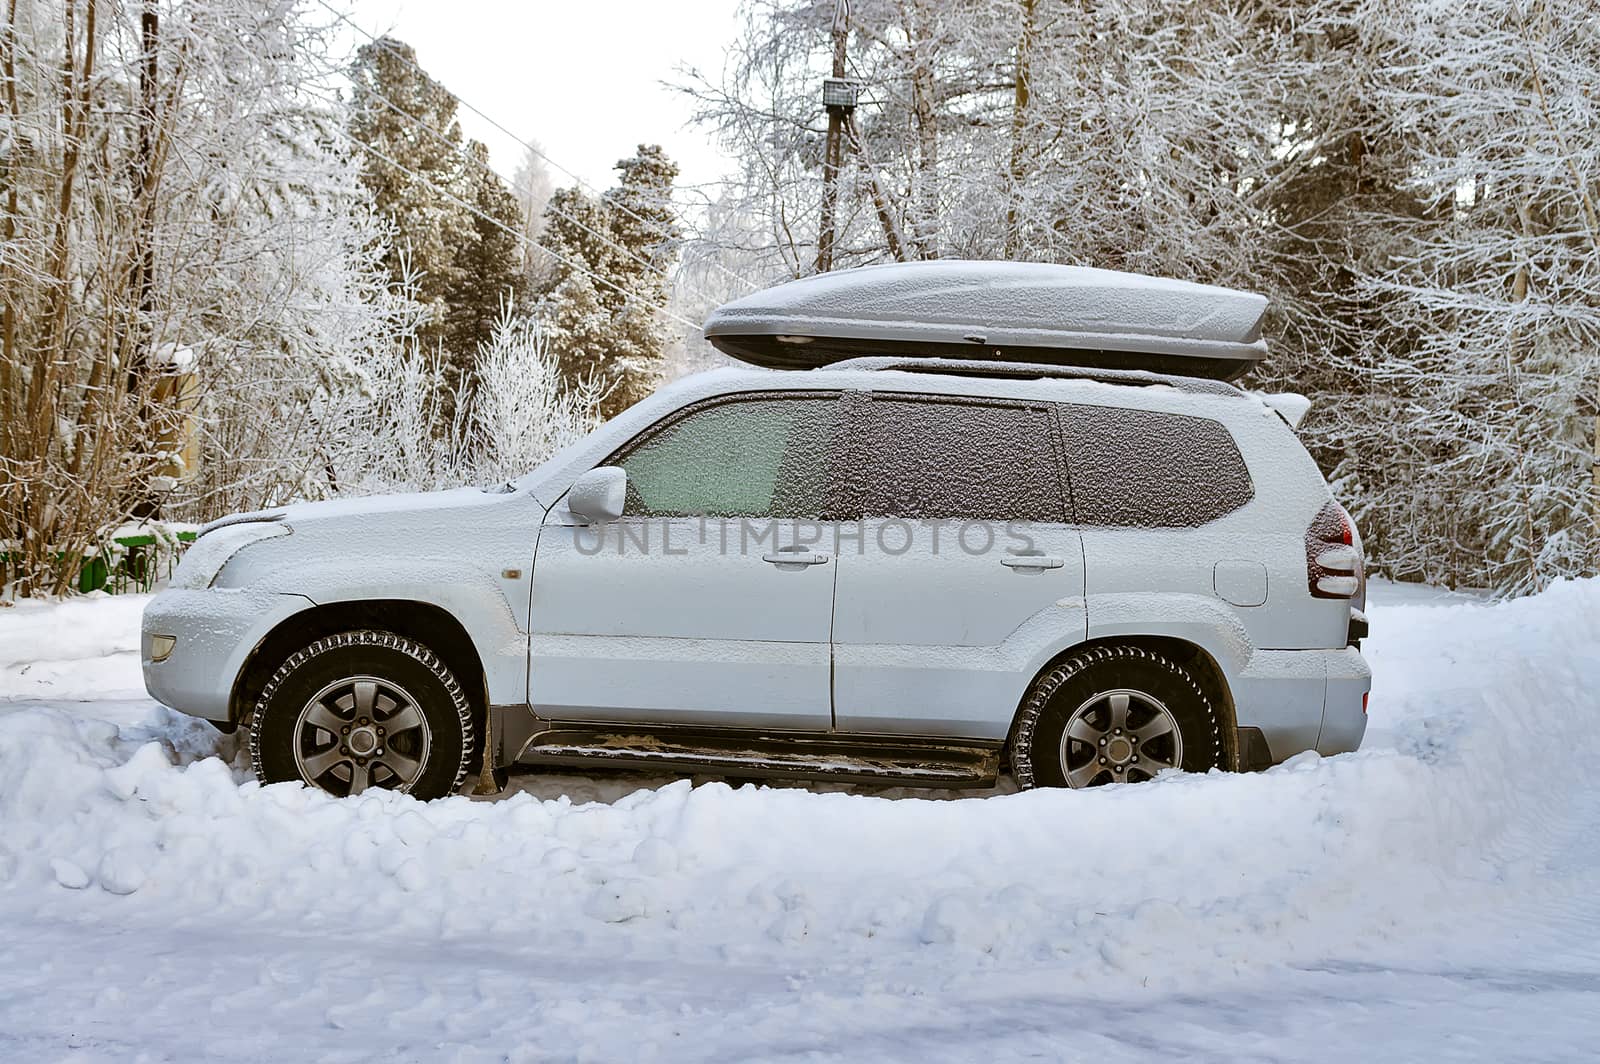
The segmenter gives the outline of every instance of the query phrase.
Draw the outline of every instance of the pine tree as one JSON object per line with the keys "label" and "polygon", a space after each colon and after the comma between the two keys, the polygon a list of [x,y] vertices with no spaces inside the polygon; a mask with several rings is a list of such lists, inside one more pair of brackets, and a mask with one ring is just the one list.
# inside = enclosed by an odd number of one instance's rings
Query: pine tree
{"label": "pine tree", "polygon": [[446,292],[447,326],[444,347],[463,365],[474,364],[479,349],[489,344],[505,303],[514,300],[519,286],[522,259],[518,204],[512,192],[489,166],[487,150],[480,142],[470,141],[467,153],[473,161],[462,174],[463,191],[457,194],[475,208],[467,217],[469,229],[460,232],[465,239],[455,242],[451,289]]}
{"label": "pine tree", "polygon": [[601,412],[608,418],[648,395],[659,381],[669,339],[661,320],[669,295],[667,274],[677,253],[680,234],[670,197],[677,169],[659,146],[639,145],[637,155],[619,162],[620,183],[597,200],[576,189],[562,189],[550,197],[543,240],[556,260],[539,304],[550,320],[563,375],[572,387],[592,381],[605,391]]}
{"label": "pine tree", "polygon": [[458,101],[444,86],[419,69],[412,47],[387,37],[360,49],[351,74],[354,90],[349,128],[352,138],[372,149],[363,153],[362,178],[380,215],[393,224],[394,240],[384,260],[395,283],[414,285],[416,298],[429,309],[429,318],[418,333],[423,345],[443,347],[445,387],[450,394],[472,370],[479,346],[489,342],[501,302],[516,292],[521,263],[519,211],[515,197],[489,166],[486,147],[463,137],[456,117]]}
{"label": "pine tree", "polygon": [[609,301],[617,338],[612,358],[622,370],[618,388],[607,400],[617,412],[647,396],[659,382],[668,339],[661,315],[671,295],[667,277],[681,238],[670,196],[678,170],[658,145],[639,145],[636,156],[618,162],[622,181],[604,197],[613,237],[622,250],[616,251],[614,272],[622,292],[612,290]]}
{"label": "pine tree", "polygon": [[395,284],[414,283],[416,297],[432,314],[421,338],[430,344],[442,341],[447,293],[460,288],[453,248],[465,223],[465,212],[436,191],[456,185],[462,136],[456,119],[457,101],[445,88],[415,67],[415,50],[398,40],[387,38],[360,48],[350,76],[354,87],[349,127],[352,138],[372,150],[362,153],[362,183],[371,192],[374,209],[393,226],[395,238],[384,259]]}

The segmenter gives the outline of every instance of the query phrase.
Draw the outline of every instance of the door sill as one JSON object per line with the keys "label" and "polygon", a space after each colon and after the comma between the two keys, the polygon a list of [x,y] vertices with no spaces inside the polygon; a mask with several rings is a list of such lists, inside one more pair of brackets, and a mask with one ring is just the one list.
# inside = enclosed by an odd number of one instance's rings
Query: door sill
{"label": "door sill", "polygon": [[960,788],[993,786],[998,776],[1000,749],[996,746],[938,740],[681,729],[653,729],[614,725],[561,725],[550,725],[532,734],[514,761],[521,765],[582,768],[612,768],[745,778],[849,781]]}

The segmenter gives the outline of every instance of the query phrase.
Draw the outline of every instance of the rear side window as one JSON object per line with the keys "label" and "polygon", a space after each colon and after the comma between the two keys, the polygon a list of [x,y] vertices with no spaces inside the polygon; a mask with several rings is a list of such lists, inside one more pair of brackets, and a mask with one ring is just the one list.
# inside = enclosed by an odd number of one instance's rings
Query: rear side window
{"label": "rear side window", "polygon": [[1253,485],[1247,467],[1229,431],[1219,422],[1206,418],[1147,410],[1063,404],[1060,409],[1073,507],[1078,523],[1085,525],[1135,527],[1198,527],[1243,507],[1253,496]]}
{"label": "rear side window", "polygon": [[890,397],[857,393],[846,396],[847,426],[835,474],[839,519],[887,517],[917,520],[954,519],[1006,521],[1064,521],[1064,509],[1049,413],[1046,408],[975,400]]}
{"label": "rear side window", "polygon": [[614,462],[628,473],[625,513],[634,516],[668,517],[695,516],[723,517],[820,518],[825,504],[828,445],[837,425],[838,399],[821,396],[774,396],[722,401],[694,409],[630,445]]}

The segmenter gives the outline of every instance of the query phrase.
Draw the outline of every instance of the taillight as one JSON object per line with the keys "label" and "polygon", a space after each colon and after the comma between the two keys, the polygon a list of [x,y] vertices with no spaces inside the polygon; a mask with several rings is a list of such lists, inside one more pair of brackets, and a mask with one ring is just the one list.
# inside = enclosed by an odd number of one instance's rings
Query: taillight
{"label": "taillight", "polygon": [[1355,543],[1355,528],[1349,514],[1337,503],[1330,499],[1312,522],[1305,535],[1309,591],[1313,597],[1335,599],[1354,597],[1360,590],[1363,575],[1361,554]]}

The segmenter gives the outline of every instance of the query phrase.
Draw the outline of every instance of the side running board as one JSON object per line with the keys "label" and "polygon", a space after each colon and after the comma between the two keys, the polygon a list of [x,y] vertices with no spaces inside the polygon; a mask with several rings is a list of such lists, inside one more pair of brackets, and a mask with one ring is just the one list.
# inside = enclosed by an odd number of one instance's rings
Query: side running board
{"label": "side running board", "polygon": [[826,779],[948,787],[980,787],[994,785],[999,771],[999,748],[887,740],[864,740],[757,733],[753,734],[638,732],[564,725],[535,733],[516,759],[517,764],[557,767],[592,768],[602,767],[718,776],[784,779]]}

